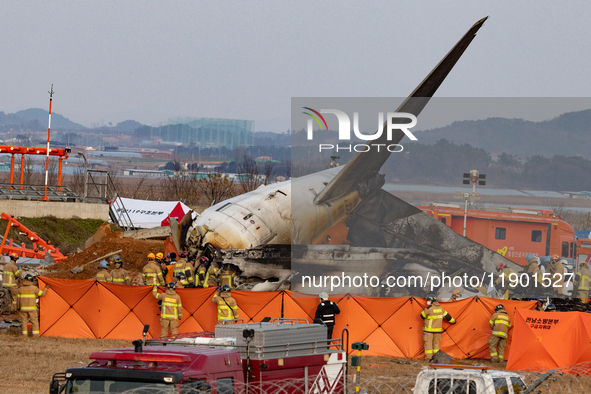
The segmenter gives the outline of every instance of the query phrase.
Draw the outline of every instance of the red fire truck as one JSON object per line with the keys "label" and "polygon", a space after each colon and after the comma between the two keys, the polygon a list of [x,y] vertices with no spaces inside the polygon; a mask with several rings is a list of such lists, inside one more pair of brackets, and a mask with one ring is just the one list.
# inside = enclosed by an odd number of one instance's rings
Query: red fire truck
{"label": "red fire truck", "polygon": [[[484,209],[469,207],[466,217],[466,237],[502,255],[508,259],[522,266],[527,265],[525,257],[528,253],[532,253],[536,256],[550,256],[555,254],[568,258],[575,258],[577,253],[574,229],[551,210],[502,207],[488,207]],[[432,203],[417,207],[453,229],[457,234],[463,234],[464,224],[464,207],[454,204]]]}
{"label": "red fire truck", "polygon": [[215,333],[196,333],[145,341],[137,340],[133,342],[135,348],[124,348],[95,352],[90,355],[91,362],[87,367],[70,368],[64,373],[55,374],[50,386],[50,394],[105,392],[117,393],[138,390],[142,392],[169,393],[245,393],[345,393],[347,357],[343,339],[328,341],[326,326],[293,319],[277,319],[271,322],[223,325],[216,326]]}

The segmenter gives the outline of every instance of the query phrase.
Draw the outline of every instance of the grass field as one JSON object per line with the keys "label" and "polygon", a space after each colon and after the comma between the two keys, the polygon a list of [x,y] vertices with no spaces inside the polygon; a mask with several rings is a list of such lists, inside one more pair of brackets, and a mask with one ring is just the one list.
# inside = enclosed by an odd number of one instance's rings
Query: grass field
{"label": "grass field", "polygon": [[[0,393],[47,393],[49,389],[49,384],[54,373],[63,372],[68,368],[84,366],[90,363],[89,355],[95,351],[132,345],[129,341],[116,340],[76,339],[49,337],[23,337],[15,327],[8,331],[0,331],[0,346],[3,352],[0,362]],[[393,376],[397,375],[410,376],[416,375],[427,364],[424,359],[410,360],[386,357],[364,356],[362,360],[362,378],[375,378],[383,376]],[[503,368],[496,364],[492,364],[487,360],[468,360],[468,364],[479,362],[493,368]],[[349,376],[354,375],[354,368],[349,368]],[[142,336],[138,332],[138,339]]]}
{"label": "grass field", "polygon": [[[128,341],[88,339],[44,338],[25,337],[13,328],[8,332],[4,331],[0,332],[0,346],[2,353],[0,360],[0,393],[49,393],[49,384],[54,373],[63,372],[68,368],[86,365],[90,362],[89,358],[90,352],[113,348],[127,346],[132,346]],[[139,339],[142,333],[137,333]]]}
{"label": "grass field", "polygon": [[[89,364],[89,355],[95,351],[128,346],[132,346],[130,342],[117,340],[75,339],[48,337],[23,337],[15,327],[8,331],[0,329],[0,345],[2,352],[0,359],[0,393],[48,393],[51,379],[54,373],[63,372],[68,368],[85,366]],[[419,371],[428,364],[424,359],[409,359],[386,357],[362,356],[361,378],[362,386],[383,388],[378,391],[391,393],[403,391],[410,393]],[[591,389],[591,377],[585,372],[582,377],[580,370],[570,374],[555,374],[535,391],[542,394],[559,393],[565,394],[576,393],[588,393]],[[504,365],[493,364],[488,360],[477,359],[475,360],[461,360],[464,364],[485,366],[494,369],[504,369]],[[540,373],[528,372],[520,372],[528,385],[540,377]],[[349,367],[349,381],[351,382],[355,371],[355,367]],[[139,332],[138,339],[142,336]]]}

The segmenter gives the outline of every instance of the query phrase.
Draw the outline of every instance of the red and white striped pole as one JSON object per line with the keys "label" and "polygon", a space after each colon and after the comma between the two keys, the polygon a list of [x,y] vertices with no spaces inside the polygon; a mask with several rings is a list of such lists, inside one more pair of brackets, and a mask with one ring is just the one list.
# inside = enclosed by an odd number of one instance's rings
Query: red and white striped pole
{"label": "red and white striped pole", "polygon": [[50,94],[49,111],[48,134],[47,146],[46,159],[46,167],[45,182],[45,186],[44,197],[40,200],[43,201],[48,201],[47,193],[48,175],[49,160],[50,148],[50,139],[51,117],[52,100],[53,90],[53,85],[52,83],[51,88],[51,89],[48,93]]}

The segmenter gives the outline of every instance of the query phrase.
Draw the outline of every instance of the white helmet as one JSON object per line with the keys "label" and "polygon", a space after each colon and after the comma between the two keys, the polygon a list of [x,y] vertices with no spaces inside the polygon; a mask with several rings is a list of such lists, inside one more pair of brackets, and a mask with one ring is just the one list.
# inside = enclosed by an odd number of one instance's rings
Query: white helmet
{"label": "white helmet", "polygon": [[328,300],[329,298],[328,294],[325,292],[321,293],[320,293],[319,297],[323,300]]}

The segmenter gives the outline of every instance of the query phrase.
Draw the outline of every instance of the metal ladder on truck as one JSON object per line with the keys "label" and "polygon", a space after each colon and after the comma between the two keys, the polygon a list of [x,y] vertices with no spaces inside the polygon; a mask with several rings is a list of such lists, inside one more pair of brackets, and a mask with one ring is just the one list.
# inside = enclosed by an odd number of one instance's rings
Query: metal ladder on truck
{"label": "metal ladder on truck", "polygon": [[126,230],[130,230],[134,228],[133,224],[129,215],[108,172],[97,170],[87,170],[87,192],[86,201],[100,202],[109,204],[109,215],[112,222],[117,224],[122,228]]}

